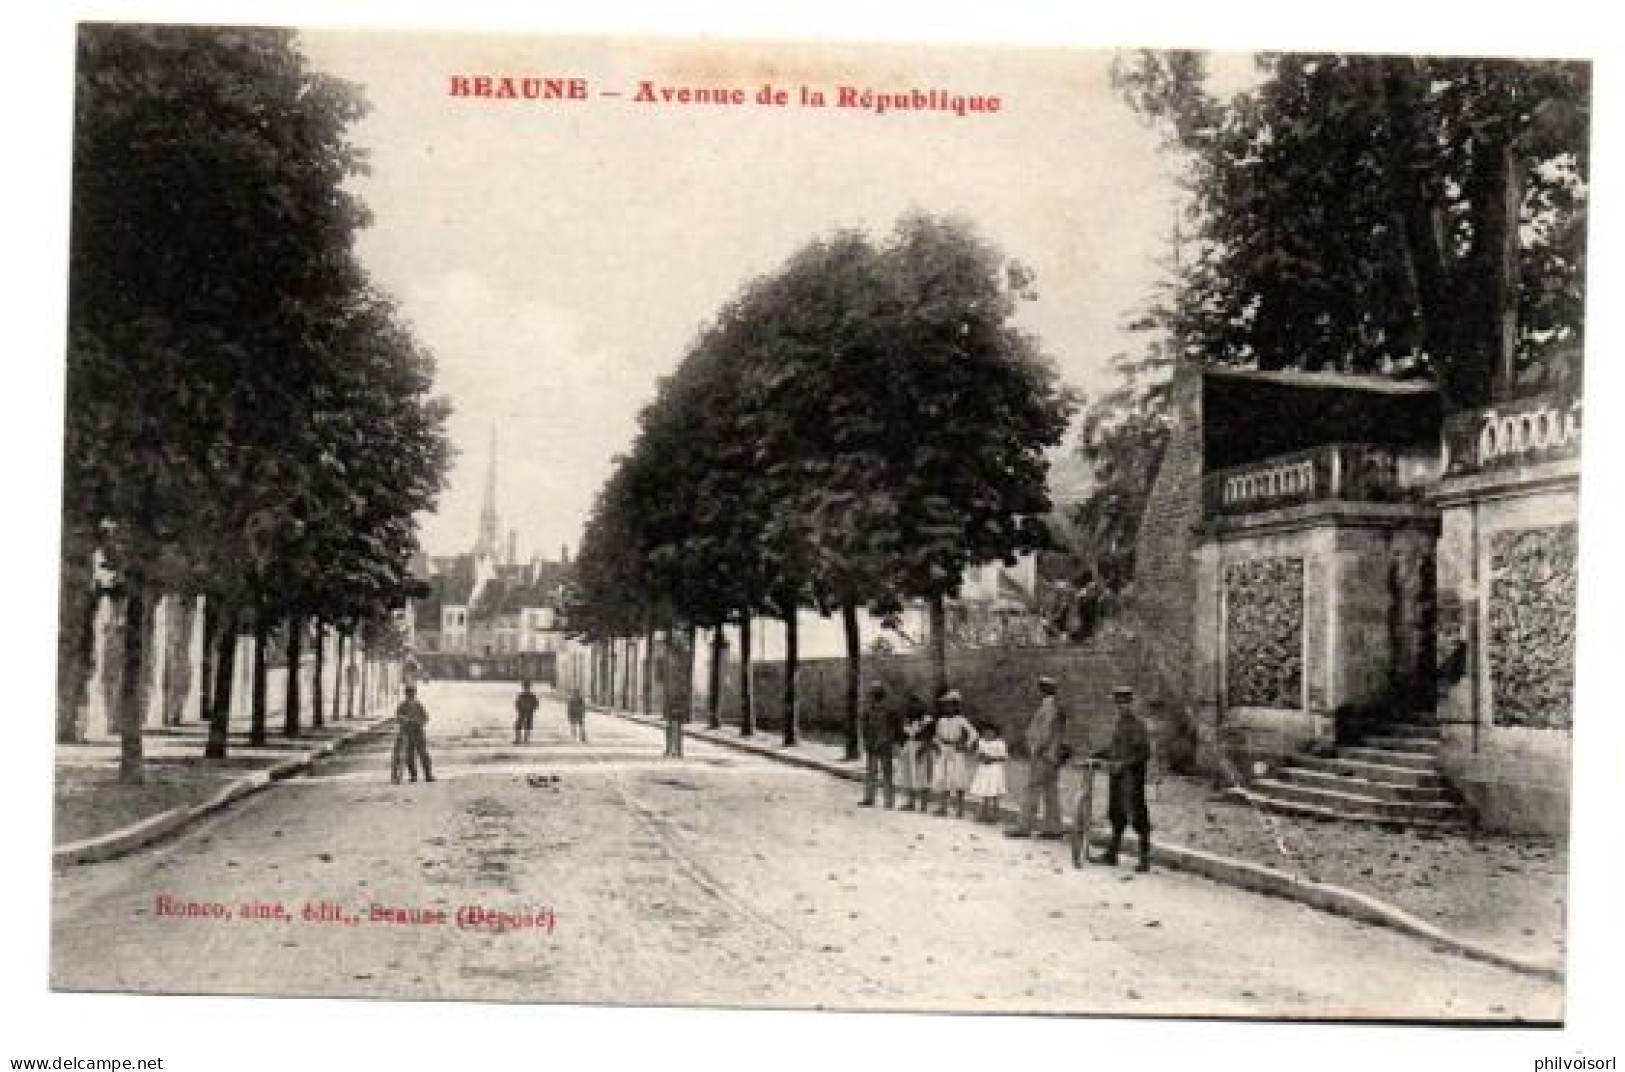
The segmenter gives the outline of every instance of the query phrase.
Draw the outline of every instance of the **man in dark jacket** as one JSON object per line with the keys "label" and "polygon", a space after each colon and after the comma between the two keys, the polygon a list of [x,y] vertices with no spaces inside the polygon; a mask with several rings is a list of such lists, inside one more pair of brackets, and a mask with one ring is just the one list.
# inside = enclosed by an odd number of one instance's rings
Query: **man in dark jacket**
{"label": "man in dark jacket", "polygon": [[426,735],[426,726],[429,716],[423,705],[416,698],[416,685],[409,685],[404,688],[405,697],[397,707],[396,718],[398,729],[398,747],[411,781],[417,781],[417,766],[421,763],[425,782],[434,782]]}
{"label": "man in dark jacket", "polygon": [[901,713],[888,699],[885,684],[876,680],[870,686],[870,696],[861,713],[860,730],[866,761],[865,792],[859,806],[874,806],[877,784],[882,785],[885,807],[894,808],[894,757],[903,737]]}
{"label": "man in dark jacket", "polygon": [[1108,851],[1098,862],[1108,865],[1116,865],[1125,826],[1132,824],[1139,840],[1140,856],[1137,872],[1150,871],[1151,845],[1151,829],[1145,793],[1146,775],[1151,754],[1150,731],[1134,709],[1134,692],[1132,688],[1118,687],[1113,690],[1113,698],[1119,710],[1106,760],[1110,777],[1108,817],[1111,825],[1111,841]]}
{"label": "man in dark jacket", "polygon": [[534,723],[534,717],[540,703],[533,691],[530,679],[523,679],[521,685],[521,690],[515,699],[516,719],[514,731],[514,744],[529,743]]}

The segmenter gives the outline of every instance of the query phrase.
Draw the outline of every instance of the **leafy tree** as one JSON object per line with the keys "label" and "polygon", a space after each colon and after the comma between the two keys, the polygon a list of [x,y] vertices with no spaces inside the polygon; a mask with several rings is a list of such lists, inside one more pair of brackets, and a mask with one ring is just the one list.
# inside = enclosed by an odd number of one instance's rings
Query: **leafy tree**
{"label": "leafy tree", "polygon": [[[291,593],[290,565],[301,541],[333,528],[316,508],[324,444],[333,445],[319,417],[333,412],[332,395],[366,369],[365,381],[346,396],[352,405],[386,386],[339,333],[348,308],[366,301],[366,282],[353,254],[353,238],[368,217],[342,184],[364,165],[345,133],[364,107],[354,88],[309,70],[290,32],[233,28],[85,26],[80,33],[77,72],[66,436],[64,576],[80,576],[87,552],[99,551],[116,565],[130,620],[140,624],[161,593],[207,596],[214,630],[209,755],[224,755],[230,676],[243,609],[269,606]],[[375,439],[417,448],[383,463],[388,472],[445,449],[431,408],[351,417]],[[350,539],[385,542],[391,560],[411,537],[408,498],[380,518],[359,508],[348,516]],[[126,779],[140,778],[140,721],[128,700],[121,711]],[[87,663],[83,650],[65,650],[64,706],[74,703]],[[392,478],[375,488],[343,490],[364,505],[412,483]],[[139,671],[140,645],[125,645],[125,671]]]}
{"label": "leafy tree", "polygon": [[840,610],[847,625],[849,736],[855,724],[860,642],[855,626],[858,609],[895,610],[904,598],[925,597],[935,604],[938,679],[945,675],[941,605],[968,566],[1046,546],[1045,450],[1059,441],[1074,403],[1033,341],[1012,325],[1016,302],[1031,291],[1031,279],[957,222],[915,216],[904,219],[883,246],[851,231],[807,244],[778,271],[749,283],[703,335],[642,416],[639,437],[607,486],[583,540],[582,619],[630,620],[629,606],[688,625],[720,625],[732,612],[741,626],[745,682],[743,733],[752,732],[748,665],[750,617],[765,612],[785,619],[787,631],[785,741],[796,740],[795,623],[803,606]]}
{"label": "leafy tree", "polygon": [[936,688],[946,684],[944,599],[955,593],[968,567],[998,560],[1012,565],[1017,555],[1049,546],[1046,450],[1059,444],[1076,405],[1076,396],[1059,385],[1053,362],[1042,354],[1035,339],[1014,326],[1017,302],[1033,296],[1033,278],[1022,266],[1008,261],[961,222],[917,215],[903,218],[882,252],[882,270],[894,294],[881,320],[881,354],[868,385],[877,412],[890,416],[876,446],[886,463],[880,481],[897,495],[898,590],[928,601],[931,618],[931,651]]}
{"label": "leafy tree", "polygon": [[1142,52],[1119,63],[1116,80],[1133,106],[1162,125],[1184,157],[1196,242],[1181,275],[1172,326],[1181,351],[1199,360],[1261,367],[1381,371],[1396,359],[1411,359],[1435,371],[1451,408],[1470,408],[1522,383],[1576,375],[1564,359],[1582,343],[1590,76],[1587,63],[1340,55],[1265,55],[1258,60],[1260,84],[1225,103],[1206,95],[1200,54]]}
{"label": "leafy tree", "polygon": [[1163,292],[1135,325],[1147,341],[1138,354],[1117,359],[1114,385],[1094,398],[1085,412],[1077,449],[1093,468],[1093,491],[1072,517],[1079,534],[1077,552],[1109,594],[1130,584],[1140,520],[1168,431],[1167,380],[1175,362],[1436,375],[1449,406],[1460,409],[1487,402],[1493,390],[1562,382],[1579,374],[1568,359],[1581,345],[1588,173],[1589,68],[1584,64],[1380,56],[1270,55],[1258,59],[1259,84],[1225,102],[1207,93],[1204,55],[1193,52],[1142,52],[1120,58],[1114,79],[1130,105],[1159,125],[1179,162],[1188,198]]}

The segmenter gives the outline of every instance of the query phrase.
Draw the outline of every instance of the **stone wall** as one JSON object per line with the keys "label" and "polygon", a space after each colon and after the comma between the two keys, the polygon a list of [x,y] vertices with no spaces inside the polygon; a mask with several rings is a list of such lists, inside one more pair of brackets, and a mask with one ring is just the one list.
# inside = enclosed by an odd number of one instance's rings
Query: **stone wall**
{"label": "stone wall", "polygon": [[1430,623],[1428,574],[1437,524],[1436,512],[1424,505],[1327,501],[1214,520],[1197,553],[1199,579],[1191,594],[1197,620],[1203,623],[1193,655],[1193,717],[1204,736],[1221,743],[1231,763],[1273,762],[1306,748],[1334,744],[1338,710],[1383,708],[1390,717],[1407,718],[1420,681],[1431,682],[1431,667],[1420,677],[1423,624]]}
{"label": "stone wall", "polygon": [[[1114,717],[1109,690],[1124,682],[1132,662],[1111,649],[1069,648],[995,648],[951,650],[948,654],[948,683],[962,693],[967,716],[975,722],[995,722],[1006,736],[1021,732],[1037,705],[1036,679],[1040,674],[1055,677],[1062,705],[1068,714],[1068,736],[1078,750],[1105,748]],[[801,662],[797,678],[800,725],[804,733],[833,740],[845,732],[845,659],[822,659]],[[889,684],[894,697],[916,690],[922,697],[930,695],[930,658],[922,654],[866,656],[862,664],[863,683],[879,678]],[[753,677],[758,728],[763,734],[781,732],[784,663],[755,663]],[[722,714],[725,725],[738,725],[738,665],[730,659],[724,676]],[[704,710],[703,688],[696,691],[697,712]],[[707,650],[702,644],[698,661],[703,662]],[[705,675],[696,673],[697,686]]]}
{"label": "stone wall", "polygon": [[1577,588],[1574,557],[1578,514],[1578,458],[1468,470],[1444,480],[1437,496],[1443,520],[1438,552],[1439,616],[1437,642],[1441,672],[1438,710],[1444,738],[1441,762],[1488,830],[1563,835],[1568,830],[1572,733],[1574,604]]}
{"label": "stone wall", "polygon": [[1174,420],[1139,529],[1133,599],[1129,607],[1129,625],[1139,640],[1132,669],[1137,687],[1154,707],[1183,710],[1190,704],[1194,688],[1190,670],[1197,631],[1193,612],[1197,573],[1193,554],[1202,517],[1203,436],[1203,378],[1198,365],[1181,366],[1176,370],[1170,392]]}

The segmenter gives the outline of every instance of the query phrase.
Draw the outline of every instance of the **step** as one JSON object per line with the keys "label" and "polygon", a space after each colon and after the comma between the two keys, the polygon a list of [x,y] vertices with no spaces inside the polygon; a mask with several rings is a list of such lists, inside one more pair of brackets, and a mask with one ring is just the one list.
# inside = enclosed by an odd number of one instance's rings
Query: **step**
{"label": "step", "polygon": [[1400,821],[1415,819],[1437,820],[1449,817],[1458,811],[1458,805],[1451,801],[1401,801],[1387,800],[1350,792],[1321,788],[1272,779],[1256,779],[1248,787],[1254,794],[1279,801],[1319,806],[1338,813],[1373,814]]}
{"label": "step", "polygon": [[1441,727],[1437,724],[1415,723],[1390,723],[1382,727],[1381,731],[1384,735],[1399,738],[1427,740],[1438,740],[1441,736]]}
{"label": "step", "polygon": [[1457,801],[1454,791],[1445,785],[1416,785],[1383,781],[1303,767],[1294,764],[1278,768],[1274,777],[1299,784],[1380,799],[1398,801]]}
{"label": "step", "polygon": [[1270,798],[1239,787],[1227,791],[1230,796],[1270,813],[1326,821],[1359,822],[1394,828],[1457,831],[1465,829],[1469,826],[1466,813],[1461,812],[1445,818],[1432,819],[1420,818],[1405,820],[1373,812],[1344,812],[1322,806]]}
{"label": "step", "polygon": [[1426,772],[1434,772],[1438,770],[1438,757],[1431,753],[1371,747],[1339,747],[1337,754],[1341,758],[1384,766],[1397,767]]}
{"label": "step", "polygon": [[1293,766],[1398,785],[1421,786],[1442,786],[1446,784],[1444,776],[1435,769],[1422,769],[1412,766],[1397,766],[1342,757],[1322,757],[1304,754],[1292,757]]}
{"label": "step", "polygon": [[1442,745],[1438,739],[1430,738],[1378,735],[1365,737],[1360,743],[1363,747],[1417,754],[1437,755]]}

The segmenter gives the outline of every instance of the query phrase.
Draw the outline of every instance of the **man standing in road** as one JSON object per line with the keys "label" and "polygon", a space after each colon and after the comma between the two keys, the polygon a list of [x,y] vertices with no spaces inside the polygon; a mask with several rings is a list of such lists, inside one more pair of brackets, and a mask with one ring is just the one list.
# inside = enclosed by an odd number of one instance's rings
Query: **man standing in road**
{"label": "man standing in road", "polygon": [[1135,695],[1132,688],[1121,686],[1113,689],[1113,699],[1119,710],[1106,759],[1110,777],[1108,817],[1111,825],[1111,841],[1108,851],[1098,862],[1108,865],[1116,865],[1125,827],[1132,823],[1140,843],[1140,860],[1136,870],[1143,873],[1150,871],[1151,833],[1145,786],[1151,748],[1149,730],[1134,708]]}
{"label": "man standing in road", "polygon": [[425,782],[432,782],[436,780],[433,775],[426,737],[426,724],[429,717],[425,708],[416,698],[416,685],[405,686],[405,697],[397,708],[395,716],[399,730],[404,761],[410,782],[417,782],[417,765],[421,761]]}
{"label": "man standing in road", "polygon": [[885,685],[878,680],[870,684],[870,697],[861,714],[860,729],[866,760],[865,791],[859,806],[874,806],[877,784],[882,785],[885,808],[894,808],[894,756],[903,735],[900,714],[895,705],[888,701]]}
{"label": "man standing in road", "polygon": [[665,702],[664,720],[665,724],[665,739],[666,745],[664,755],[669,758],[683,758],[684,725],[689,718],[685,700],[668,696]]}
{"label": "man standing in road", "polygon": [[1039,836],[1056,841],[1064,836],[1060,814],[1059,773],[1065,758],[1065,717],[1058,704],[1056,682],[1049,676],[1041,676],[1036,680],[1040,699],[1038,707],[1027,727],[1024,740],[1028,762],[1021,814],[1018,825],[1005,832],[1012,837],[1031,837],[1042,804],[1044,820]]}
{"label": "man standing in road", "polygon": [[581,690],[573,687],[567,701],[567,718],[572,738],[587,744],[585,725],[586,704]]}
{"label": "man standing in road", "polygon": [[529,678],[521,680],[521,689],[515,700],[516,718],[514,733],[514,744],[528,743],[532,732],[535,713],[540,703],[533,691]]}

